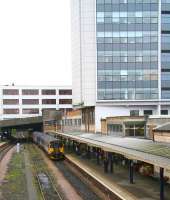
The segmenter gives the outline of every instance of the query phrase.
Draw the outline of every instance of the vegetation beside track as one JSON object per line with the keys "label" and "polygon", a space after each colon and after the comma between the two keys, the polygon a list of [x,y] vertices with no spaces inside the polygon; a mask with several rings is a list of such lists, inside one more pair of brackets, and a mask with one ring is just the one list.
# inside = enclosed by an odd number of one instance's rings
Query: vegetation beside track
{"label": "vegetation beside track", "polygon": [[2,195],[4,200],[27,200],[28,198],[26,180],[25,171],[24,156],[23,152],[19,152],[21,153],[14,153],[14,154],[8,166],[8,168],[6,176],[2,185],[1,184],[1,189]]}
{"label": "vegetation beside track", "polygon": [[45,162],[44,161],[39,148],[32,144],[26,146],[29,153],[31,162],[33,167],[34,175],[36,178],[36,189],[38,185],[39,191],[40,195],[41,193],[42,199],[49,200],[65,200],[64,195],[61,191],[61,190],[58,186],[56,181],[54,180],[53,176],[50,172]]}

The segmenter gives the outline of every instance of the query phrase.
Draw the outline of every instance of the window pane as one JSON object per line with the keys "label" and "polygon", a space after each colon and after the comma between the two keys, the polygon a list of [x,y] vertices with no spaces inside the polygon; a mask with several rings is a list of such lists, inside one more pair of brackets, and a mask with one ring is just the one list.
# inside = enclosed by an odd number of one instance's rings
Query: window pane
{"label": "window pane", "polygon": [[72,95],[72,90],[59,90],[59,95]]}
{"label": "window pane", "polygon": [[3,109],[3,114],[19,114],[19,109]]}
{"label": "window pane", "polygon": [[144,115],[152,115],[153,111],[151,110],[144,110]]}
{"label": "window pane", "polygon": [[3,89],[3,95],[19,95],[19,90],[15,89]]}
{"label": "window pane", "polygon": [[39,114],[39,109],[37,108],[38,109],[31,108],[33,109],[22,109],[22,114]]}
{"label": "window pane", "polygon": [[25,105],[29,105],[34,104],[32,105],[37,104],[35,105],[39,104],[39,99],[22,99],[22,104]]}
{"label": "window pane", "polygon": [[56,104],[56,99],[42,99],[42,104]]}
{"label": "window pane", "polygon": [[3,105],[18,105],[19,103],[19,99],[3,99]]}
{"label": "window pane", "polygon": [[23,89],[22,91],[22,95],[38,95],[39,94],[39,90],[37,89]]}
{"label": "window pane", "polygon": [[72,99],[59,99],[59,104],[72,104]]}
{"label": "window pane", "polygon": [[48,90],[44,89],[43,91],[42,89],[42,95],[56,95],[56,90]]}
{"label": "window pane", "polygon": [[168,115],[168,110],[161,110],[161,115]]}
{"label": "window pane", "polygon": [[139,110],[131,110],[130,112],[130,116],[139,116]]}

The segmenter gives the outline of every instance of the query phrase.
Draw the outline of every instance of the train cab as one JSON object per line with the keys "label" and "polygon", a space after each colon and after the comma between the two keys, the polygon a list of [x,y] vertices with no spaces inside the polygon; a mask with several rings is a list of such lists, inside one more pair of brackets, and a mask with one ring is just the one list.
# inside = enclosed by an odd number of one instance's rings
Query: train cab
{"label": "train cab", "polygon": [[63,159],[64,157],[64,145],[61,140],[49,134],[41,132],[33,132],[33,141],[39,146],[46,152],[50,159],[57,160]]}
{"label": "train cab", "polygon": [[64,157],[64,146],[61,141],[57,140],[52,140],[54,141],[49,142],[48,149],[48,154],[51,159],[63,159]]}

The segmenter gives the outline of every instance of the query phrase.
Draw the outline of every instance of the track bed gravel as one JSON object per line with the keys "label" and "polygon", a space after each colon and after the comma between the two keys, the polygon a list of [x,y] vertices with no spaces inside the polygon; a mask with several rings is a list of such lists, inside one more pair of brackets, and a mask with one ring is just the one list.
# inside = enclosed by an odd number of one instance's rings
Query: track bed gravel
{"label": "track bed gravel", "polygon": [[100,198],[92,191],[90,187],[83,182],[82,181],[79,177],[74,174],[65,163],[64,161],[59,161],[61,162],[55,162],[55,164],[60,171],[61,171],[64,176],[71,184],[77,191],[81,197],[85,200],[100,200]]}

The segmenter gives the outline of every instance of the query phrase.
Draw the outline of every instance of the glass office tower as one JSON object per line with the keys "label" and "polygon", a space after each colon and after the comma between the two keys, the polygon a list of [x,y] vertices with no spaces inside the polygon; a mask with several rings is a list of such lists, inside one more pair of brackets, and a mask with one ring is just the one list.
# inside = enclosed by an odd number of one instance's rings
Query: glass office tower
{"label": "glass office tower", "polygon": [[[80,103],[84,106],[95,106],[96,115],[95,116],[99,123],[100,119],[106,116],[130,115],[130,113],[139,113],[140,116],[149,113],[155,115],[166,114],[170,114],[170,0],[71,0],[72,4],[72,9],[73,51],[73,102]],[[81,98],[77,96],[81,93]]]}

